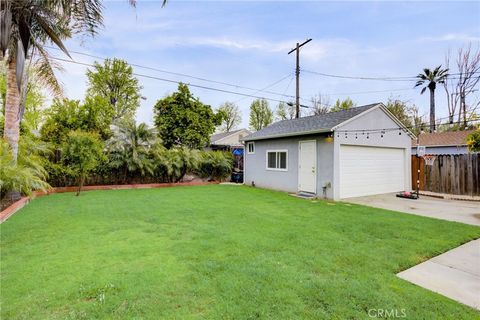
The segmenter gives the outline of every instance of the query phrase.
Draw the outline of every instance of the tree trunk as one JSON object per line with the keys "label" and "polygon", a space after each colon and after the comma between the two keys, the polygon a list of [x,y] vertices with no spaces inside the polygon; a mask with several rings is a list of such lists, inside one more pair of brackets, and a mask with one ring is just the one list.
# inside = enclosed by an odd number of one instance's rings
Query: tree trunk
{"label": "tree trunk", "polygon": [[7,65],[7,83],[5,107],[4,137],[10,145],[12,149],[14,160],[17,161],[18,155],[18,146],[20,135],[20,95],[17,84],[16,75],[16,61],[14,57],[11,58]]}
{"label": "tree trunk", "polygon": [[128,167],[127,164],[126,166],[125,164],[124,172],[124,176],[123,183],[126,184],[127,184]]}
{"label": "tree trunk", "polygon": [[79,185],[77,191],[76,196],[79,196],[84,183],[85,177],[86,176],[82,175],[80,177]]}
{"label": "tree trunk", "polygon": [[434,89],[430,89],[430,133],[436,132],[435,131],[435,126],[436,128],[435,121],[435,100]]}

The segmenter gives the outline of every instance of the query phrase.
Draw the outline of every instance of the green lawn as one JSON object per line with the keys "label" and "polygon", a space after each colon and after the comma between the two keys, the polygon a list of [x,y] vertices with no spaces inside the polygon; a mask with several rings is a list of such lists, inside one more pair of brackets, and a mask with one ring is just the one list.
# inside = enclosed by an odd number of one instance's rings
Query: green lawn
{"label": "green lawn", "polygon": [[368,309],[404,309],[408,319],[471,319],[480,317],[480,312],[397,278],[395,273],[480,236],[480,228],[466,225],[348,204],[301,200],[282,193],[240,186],[212,186],[86,192],[77,197],[72,194],[56,194],[36,199],[1,226],[1,319],[197,319],[368,319]]}

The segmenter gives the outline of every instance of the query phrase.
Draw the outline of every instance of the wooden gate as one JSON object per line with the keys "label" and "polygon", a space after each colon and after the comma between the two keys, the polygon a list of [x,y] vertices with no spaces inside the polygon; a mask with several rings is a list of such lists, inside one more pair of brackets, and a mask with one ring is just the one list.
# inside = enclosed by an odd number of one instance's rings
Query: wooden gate
{"label": "wooden gate", "polygon": [[480,158],[479,154],[463,154],[459,155],[438,155],[432,166],[426,165],[424,160],[413,155],[411,159],[412,169],[412,189],[416,190],[417,179],[418,175],[417,171],[420,167],[420,190],[430,191],[434,192],[461,195],[480,195]]}

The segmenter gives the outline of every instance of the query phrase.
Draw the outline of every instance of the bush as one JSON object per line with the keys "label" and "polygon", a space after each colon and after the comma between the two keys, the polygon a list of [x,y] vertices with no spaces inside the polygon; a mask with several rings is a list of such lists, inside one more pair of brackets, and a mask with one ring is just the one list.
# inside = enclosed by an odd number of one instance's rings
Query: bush
{"label": "bush", "polygon": [[[159,143],[155,143],[145,152],[146,161],[152,164],[153,170],[143,171],[133,166],[116,166],[116,153],[111,152],[98,159],[94,168],[90,170],[84,178],[84,185],[107,185],[116,184],[149,183],[180,182],[187,173],[195,174],[201,177],[216,180],[224,180],[230,176],[233,166],[233,157],[229,152],[193,150],[185,147],[178,147],[167,149]],[[61,153],[62,162],[47,161],[46,168],[49,173],[49,181],[54,187],[71,186],[78,184],[78,171],[72,164],[70,157],[65,155],[65,149]],[[72,144],[67,142],[66,146]]]}
{"label": "bush", "polygon": [[192,150],[185,147],[179,147],[170,149],[166,149],[158,144],[152,151],[153,156],[156,169],[155,170],[155,176],[162,180],[162,181],[175,182],[181,181],[187,172],[195,172],[198,167],[200,159],[200,150]]}
{"label": "bush", "polygon": [[231,175],[233,168],[234,159],[232,154],[228,152],[216,151],[210,151],[208,152],[203,152],[201,155],[201,159],[198,168],[197,172],[201,177],[221,181],[227,179]]}
{"label": "bush", "polygon": [[94,169],[96,168],[103,156],[103,144],[99,139],[98,134],[79,131],[71,131],[68,135],[63,148],[63,162],[71,169],[73,174],[78,178],[78,187],[77,196],[79,195],[82,187],[88,174]]}
{"label": "bush", "polygon": [[468,135],[467,140],[467,144],[469,151],[474,152],[480,152],[480,129],[479,127],[476,131]]}
{"label": "bush", "polygon": [[27,146],[22,142],[19,149],[19,154],[17,164],[14,160],[10,145],[4,140],[0,138],[0,199],[4,198],[7,193],[13,191],[17,191],[25,195],[30,195],[33,190],[47,190],[50,186],[45,181],[47,173],[39,160],[39,156],[32,150],[31,146]]}

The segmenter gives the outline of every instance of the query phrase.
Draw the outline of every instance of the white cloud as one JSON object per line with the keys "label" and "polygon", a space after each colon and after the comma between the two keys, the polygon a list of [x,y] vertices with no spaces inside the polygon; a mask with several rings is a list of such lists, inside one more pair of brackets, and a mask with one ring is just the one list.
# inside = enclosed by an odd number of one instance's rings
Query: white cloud
{"label": "white cloud", "polygon": [[436,36],[429,36],[420,38],[419,41],[424,42],[440,42],[448,41],[469,42],[475,42],[480,41],[480,37],[467,34],[463,33],[449,33],[445,34]]}

